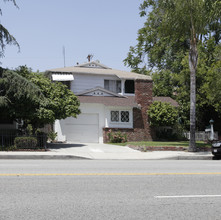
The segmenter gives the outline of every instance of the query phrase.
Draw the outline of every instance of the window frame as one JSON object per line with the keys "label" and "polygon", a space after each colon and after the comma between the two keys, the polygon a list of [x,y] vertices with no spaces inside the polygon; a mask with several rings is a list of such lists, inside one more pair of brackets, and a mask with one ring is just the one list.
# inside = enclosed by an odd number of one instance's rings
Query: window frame
{"label": "window frame", "polygon": [[[124,124],[128,124],[131,123],[131,115],[130,110],[110,110],[110,123]],[[112,120],[112,113],[114,112],[118,112],[118,120]],[[127,113],[128,120],[124,121],[125,119],[123,120],[122,114],[123,112]]]}
{"label": "window frame", "polygon": [[[113,122],[116,123],[117,121],[117,124],[120,120],[119,121],[120,117],[119,119],[120,114],[118,110],[112,111],[114,110],[110,111],[110,120],[113,124]],[[113,115],[112,113],[117,113],[117,115]],[[116,120],[112,120],[115,118],[116,118]]]}
{"label": "window frame", "polygon": [[106,90],[119,94],[117,93],[121,93],[122,88],[120,87],[122,87],[121,82],[121,80],[120,80],[104,79],[104,89],[106,89]]}

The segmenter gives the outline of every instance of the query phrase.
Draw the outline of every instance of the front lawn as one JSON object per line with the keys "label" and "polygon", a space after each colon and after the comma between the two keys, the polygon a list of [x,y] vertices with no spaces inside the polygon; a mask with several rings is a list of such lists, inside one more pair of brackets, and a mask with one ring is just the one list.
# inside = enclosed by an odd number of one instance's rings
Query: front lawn
{"label": "front lawn", "polygon": [[[188,148],[189,144],[189,142],[187,141],[171,142],[152,141],[144,141],[140,142],[127,142],[126,145],[130,145],[143,146],[160,146],[177,147],[184,147]],[[197,143],[196,141],[196,146],[199,147],[210,147],[212,146],[208,144],[203,142],[204,141],[198,141]]]}
{"label": "front lawn", "polygon": [[[189,146],[189,142],[187,141],[170,142],[156,141],[143,141],[139,142],[135,142],[117,143],[109,143],[112,144],[123,146],[128,146],[132,147],[136,149],[144,149],[141,151],[146,151],[150,149],[151,147],[151,150],[154,150],[154,148],[162,150],[174,149],[187,150]],[[200,150],[210,150],[211,146],[211,144],[205,143],[202,141],[197,141],[196,144],[197,149]]]}

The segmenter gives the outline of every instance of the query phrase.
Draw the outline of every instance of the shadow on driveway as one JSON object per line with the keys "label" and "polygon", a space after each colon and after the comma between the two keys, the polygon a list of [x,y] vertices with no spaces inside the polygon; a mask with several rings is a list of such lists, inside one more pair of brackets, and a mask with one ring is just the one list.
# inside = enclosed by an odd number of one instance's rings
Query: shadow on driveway
{"label": "shadow on driveway", "polygon": [[63,149],[70,148],[79,147],[83,147],[87,145],[83,144],[74,144],[60,143],[47,143],[47,148],[50,149]]}

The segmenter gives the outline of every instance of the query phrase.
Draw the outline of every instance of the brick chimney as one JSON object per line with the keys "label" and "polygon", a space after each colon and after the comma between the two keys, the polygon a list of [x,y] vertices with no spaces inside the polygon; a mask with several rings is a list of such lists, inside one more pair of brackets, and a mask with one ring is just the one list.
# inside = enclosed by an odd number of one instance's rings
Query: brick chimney
{"label": "brick chimney", "polygon": [[[142,121],[144,132],[145,137],[143,137],[147,140],[152,140],[153,133],[151,130],[148,120],[147,110],[148,110],[153,101],[153,96],[152,92],[153,88],[153,84],[152,80],[138,79],[136,80],[135,81],[135,99],[138,104],[139,106],[140,104],[140,116],[138,117],[138,111],[135,111],[134,119],[136,120],[136,118],[140,118],[139,120],[143,120]],[[134,121],[135,124],[137,124],[137,121]]]}

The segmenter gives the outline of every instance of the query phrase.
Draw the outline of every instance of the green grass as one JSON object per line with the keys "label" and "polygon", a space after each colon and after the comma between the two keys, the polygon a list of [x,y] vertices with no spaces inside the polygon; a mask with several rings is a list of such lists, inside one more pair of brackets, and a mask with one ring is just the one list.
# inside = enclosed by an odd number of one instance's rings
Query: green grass
{"label": "green grass", "polygon": [[[188,148],[189,146],[189,142],[187,141],[171,142],[152,141],[144,141],[140,142],[135,142],[119,143],[109,143],[112,144],[122,146],[130,145],[137,146],[154,146],[158,147],[163,146],[171,147],[175,147],[179,146],[180,147],[184,147]],[[203,142],[204,141],[197,141],[196,144],[197,147],[211,147],[211,145]]]}

